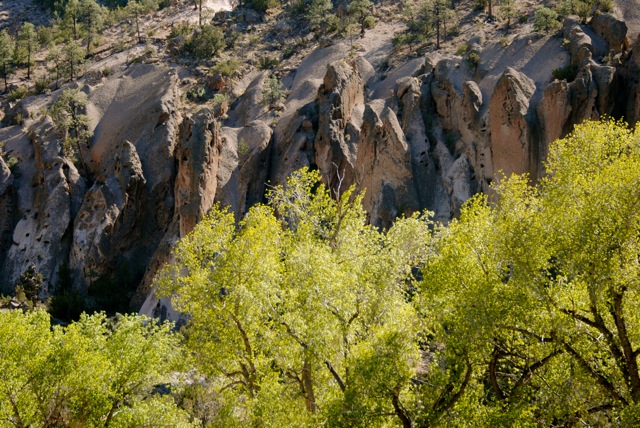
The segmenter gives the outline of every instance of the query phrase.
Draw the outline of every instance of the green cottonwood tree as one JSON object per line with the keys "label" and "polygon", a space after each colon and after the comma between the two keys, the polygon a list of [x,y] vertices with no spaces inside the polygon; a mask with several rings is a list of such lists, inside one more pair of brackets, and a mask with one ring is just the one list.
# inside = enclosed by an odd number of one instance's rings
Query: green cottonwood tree
{"label": "green cottonwood tree", "polygon": [[141,426],[165,426],[192,427],[185,412],[178,409],[173,401],[152,394],[153,386],[166,380],[169,373],[182,367],[181,362],[184,358],[178,335],[171,333],[169,324],[159,325],[143,317],[123,316],[109,321],[103,314],[83,315],[79,321],[65,328],[51,325],[47,312],[2,311],[0,317],[0,427],[35,427],[50,428],[62,426],[124,427]]}
{"label": "green cottonwood tree", "polygon": [[497,186],[496,202],[490,205],[485,197],[474,197],[462,212],[460,219],[439,230],[433,257],[425,267],[420,306],[434,317],[434,334],[439,342],[462,362],[467,360],[473,369],[466,395],[482,405],[475,412],[464,398],[449,416],[464,415],[473,424],[487,426],[531,425],[536,426],[605,426],[615,421],[623,426],[636,426],[640,420],[640,373],[637,360],[640,350],[640,259],[640,191],[640,127],[633,130],[614,122],[588,122],[576,128],[573,134],[551,146],[545,176],[536,187],[529,186],[527,177],[510,177]]}
{"label": "green cottonwood tree", "polygon": [[166,268],[157,280],[162,293],[173,296],[175,308],[188,314],[187,337],[200,367],[215,385],[219,402],[219,423],[232,425],[295,426],[325,422],[332,426],[379,426],[398,422],[401,414],[399,400],[411,391],[411,379],[420,363],[418,336],[420,321],[407,295],[412,280],[411,269],[424,259],[430,224],[420,216],[400,220],[386,234],[367,225],[361,197],[351,189],[333,199],[319,180],[319,173],[299,171],[283,186],[275,187],[269,194],[270,206],[253,206],[237,228],[232,213],[216,208],[175,248],[176,263]]}

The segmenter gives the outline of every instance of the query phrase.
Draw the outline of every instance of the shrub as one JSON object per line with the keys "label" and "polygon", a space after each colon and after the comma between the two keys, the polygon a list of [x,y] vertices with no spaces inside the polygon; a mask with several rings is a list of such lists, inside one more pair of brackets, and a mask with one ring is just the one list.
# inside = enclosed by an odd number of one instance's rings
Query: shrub
{"label": "shrub", "polygon": [[267,56],[266,56],[259,58],[258,68],[262,70],[267,70],[272,69],[278,66],[280,62],[279,59]]}
{"label": "shrub", "polygon": [[366,29],[370,29],[375,27],[376,23],[376,21],[374,17],[372,16],[367,16],[364,20],[363,24]]}
{"label": "shrub", "polygon": [[169,40],[179,36],[189,36],[191,33],[191,26],[187,23],[183,24],[181,23],[172,27],[170,32],[168,36],[167,37]]}
{"label": "shrub", "polygon": [[613,11],[614,7],[614,5],[613,0],[598,0],[597,3],[598,10],[601,12],[608,13]]}
{"label": "shrub", "polygon": [[34,90],[35,94],[42,94],[48,91],[51,80],[47,77],[42,77],[44,78],[37,79],[35,83],[35,88]]}
{"label": "shrub", "polygon": [[555,32],[561,28],[561,24],[558,20],[559,16],[558,13],[551,9],[544,7],[542,7],[537,9],[535,13],[534,24],[533,26],[535,31],[542,32],[549,34]]}
{"label": "shrub", "polygon": [[199,86],[189,90],[186,97],[193,101],[198,102],[204,102],[208,101],[211,97],[211,95],[204,86]]}
{"label": "shrub", "polygon": [[233,59],[222,61],[217,62],[211,69],[214,75],[217,73],[225,77],[233,77],[237,72],[240,66],[240,64],[237,60]]}
{"label": "shrub", "polygon": [[467,59],[468,62],[470,66],[474,68],[477,67],[480,61],[480,56],[478,52],[474,51],[473,51],[468,54]]}
{"label": "shrub", "polygon": [[197,28],[192,35],[188,43],[185,44],[185,48],[189,53],[198,58],[203,59],[212,57],[218,54],[225,46],[224,35],[221,29],[212,25],[208,24],[200,28]]}
{"label": "shrub", "polygon": [[11,90],[7,98],[10,101],[17,101],[23,98],[27,95],[28,91],[28,87],[18,87],[12,90]]}
{"label": "shrub", "polygon": [[467,52],[468,47],[467,44],[462,44],[457,47],[456,54],[460,56],[464,56]]}
{"label": "shrub", "polygon": [[246,5],[259,12],[266,12],[269,8],[273,8],[278,6],[277,0],[247,0]]}
{"label": "shrub", "polygon": [[572,82],[577,77],[578,67],[573,65],[566,65],[568,66],[557,68],[552,70],[552,75],[554,79],[562,80],[566,80],[568,82]]}
{"label": "shrub", "polygon": [[212,102],[214,106],[217,105],[221,104],[224,102],[229,100],[229,99],[228,95],[220,93],[217,94],[212,97]]}
{"label": "shrub", "polygon": [[16,289],[17,291],[19,286],[26,298],[33,303],[35,303],[41,290],[44,279],[42,275],[32,263],[23,274],[19,277]]}
{"label": "shrub", "polygon": [[276,77],[272,76],[265,81],[262,93],[262,104],[272,106],[277,103],[288,94],[287,90],[282,89],[282,84],[280,80]]}

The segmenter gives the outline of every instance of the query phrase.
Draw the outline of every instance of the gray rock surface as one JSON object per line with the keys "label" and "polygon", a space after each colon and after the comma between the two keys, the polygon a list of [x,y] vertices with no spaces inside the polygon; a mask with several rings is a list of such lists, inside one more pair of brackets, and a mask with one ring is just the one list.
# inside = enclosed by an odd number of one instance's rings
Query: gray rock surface
{"label": "gray rock surface", "polygon": [[[564,23],[563,38],[535,34],[517,35],[507,47],[480,34],[468,43],[481,56],[477,66],[463,58],[434,53],[391,67],[385,60],[387,43],[379,40],[376,50],[351,55],[345,42],[319,48],[305,58],[299,68],[279,77],[290,94],[276,109],[262,103],[262,92],[268,72],[251,71],[231,90],[236,101],[218,109],[190,112],[181,100],[181,79],[194,79],[184,69],[139,63],[79,86],[89,97],[88,113],[94,135],[90,145],[82,149],[87,171],[64,158],[50,119],[39,116],[60,93],[25,98],[6,113],[25,118],[23,125],[0,128],[5,158],[0,163],[0,291],[10,292],[19,276],[33,263],[46,279],[43,295],[53,293],[61,265],[70,265],[75,287],[87,291],[101,278],[122,279],[133,296],[130,306],[147,314],[178,319],[169,301],[158,298],[153,291],[153,277],[163,264],[171,261],[171,249],[216,203],[230,207],[238,219],[253,205],[264,200],[266,187],[283,183],[292,172],[302,167],[318,168],[325,182],[336,192],[355,184],[358,191],[365,191],[364,206],[373,225],[387,227],[399,216],[425,209],[433,211],[435,219],[446,223],[459,214],[461,205],[477,191],[491,192],[490,185],[503,173],[528,173],[534,182],[544,174],[543,164],[550,142],[567,134],[578,122],[607,115],[623,115],[633,124],[640,116],[640,39],[628,47],[624,28],[613,18],[602,15],[588,26],[569,19]],[[577,76],[572,82],[553,80],[552,69],[575,65]],[[6,164],[7,155],[18,160],[10,171]]]}

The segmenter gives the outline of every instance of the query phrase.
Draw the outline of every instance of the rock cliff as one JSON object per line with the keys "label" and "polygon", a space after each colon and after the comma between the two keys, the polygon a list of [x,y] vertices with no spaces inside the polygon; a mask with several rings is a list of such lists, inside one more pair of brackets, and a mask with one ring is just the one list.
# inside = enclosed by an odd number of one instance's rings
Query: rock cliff
{"label": "rock cliff", "polygon": [[[82,169],[64,156],[50,118],[36,113],[49,106],[58,93],[24,100],[11,111],[27,118],[22,124],[0,128],[3,150],[17,161],[11,168],[0,158],[0,290],[10,292],[21,274],[33,263],[45,277],[44,295],[54,294],[60,267],[69,266],[75,287],[90,293],[93,285],[110,279],[131,298],[131,306],[149,314],[170,316],[170,307],[152,294],[153,277],[162,264],[170,260],[170,249],[177,239],[187,234],[215,203],[230,207],[239,219],[251,205],[263,201],[267,183],[282,183],[293,170],[305,166],[319,169],[326,183],[337,193],[352,185],[366,192],[364,202],[371,224],[385,228],[398,217],[428,208],[439,221],[448,222],[473,193],[490,190],[490,184],[505,174],[527,173],[533,182],[544,174],[543,163],[551,141],[566,134],[578,122],[607,115],[623,117],[634,124],[640,117],[640,39],[629,45],[626,24],[603,13],[587,25],[571,19],[565,21],[562,38],[531,34],[515,37],[509,46],[484,42],[481,37],[470,41],[465,57],[434,54],[409,60],[403,66],[381,72],[380,61],[371,55],[350,55],[346,43],[318,48],[284,79],[289,95],[277,113],[260,101],[267,74],[257,72],[222,118],[207,109],[188,113],[181,106],[179,67],[137,63],[104,78],[80,81],[79,88],[89,96],[87,110],[94,133],[90,146],[80,151],[86,166]],[[551,76],[554,69],[575,70],[575,77],[560,81]]]}

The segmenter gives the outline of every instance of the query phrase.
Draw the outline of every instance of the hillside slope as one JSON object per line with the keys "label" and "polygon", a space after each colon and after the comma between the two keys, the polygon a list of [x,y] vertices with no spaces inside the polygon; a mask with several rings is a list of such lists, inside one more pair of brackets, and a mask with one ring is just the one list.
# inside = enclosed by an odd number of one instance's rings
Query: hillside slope
{"label": "hillside slope", "polygon": [[[599,14],[587,25],[568,18],[557,35],[534,34],[528,21],[506,32],[502,24],[484,20],[484,12],[469,10],[468,19],[460,24],[461,32],[438,51],[426,47],[418,52],[394,47],[393,37],[406,29],[396,5],[375,6],[378,24],[360,37],[314,39],[274,13],[257,19],[244,9],[216,14],[214,21],[223,28],[240,30],[236,50],[224,52],[213,61],[197,62],[172,53],[172,42],[165,39],[172,27],[197,16],[192,7],[183,5],[157,12],[143,24],[148,44],[137,44],[131,28],[121,26],[108,29],[83,77],[49,93],[27,97],[16,103],[5,102],[5,127],[0,129],[5,157],[0,163],[0,276],[0,291],[10,293],[21,275],[33,264],[46,280],[41,296],[55,294],[61,267],[69,267],[72,283],[80,290],[122,295],[144,313],[167,316],[169,308],[152,294],[153,275],[168,259],[173,243],[187,234],[215,203],[229,206],[238,218],[252,205],[264,200],[267,183],[278,184],[300,167],[317,168],[335,193],[353,185],[366,192],[364,202],[371,224],[386,228],[399,216],[425,209],[433,211],[437,221],[448,222],[473,193],[491,191],[489,186],[503,174],[528,173],[533,182],[542,176],[549,143],[569,132],[576,123],[605,116],[623,117],[633,124],[640,118],[640,39],[625,40],[627,34],[638,37],[638,1],[621,3],[614,15],[626,19],[626,25],[612,15]],[[44,114],[65,88],[78,87],[89,98],[86,110],[94,137],[81,151],[83,166],[63,155],[52,118]],[[236,56],[243,58],[235,75],[228,77],[215,73],[215,65]],[[287,97],[265,104],[265,87],[276,76]],[[552,71],[574,66],[577,73],[572,81],[553,79]],[[259,66],[267,50],[282,60],[272,68]],[[194,97],[198,90],[222,97],[206,102]],[[297,48],[288,55],[281,54],[294,40]],[[120,53],[116,41],[130,40]],[[8,156],[16,160],[9,169]]]}

